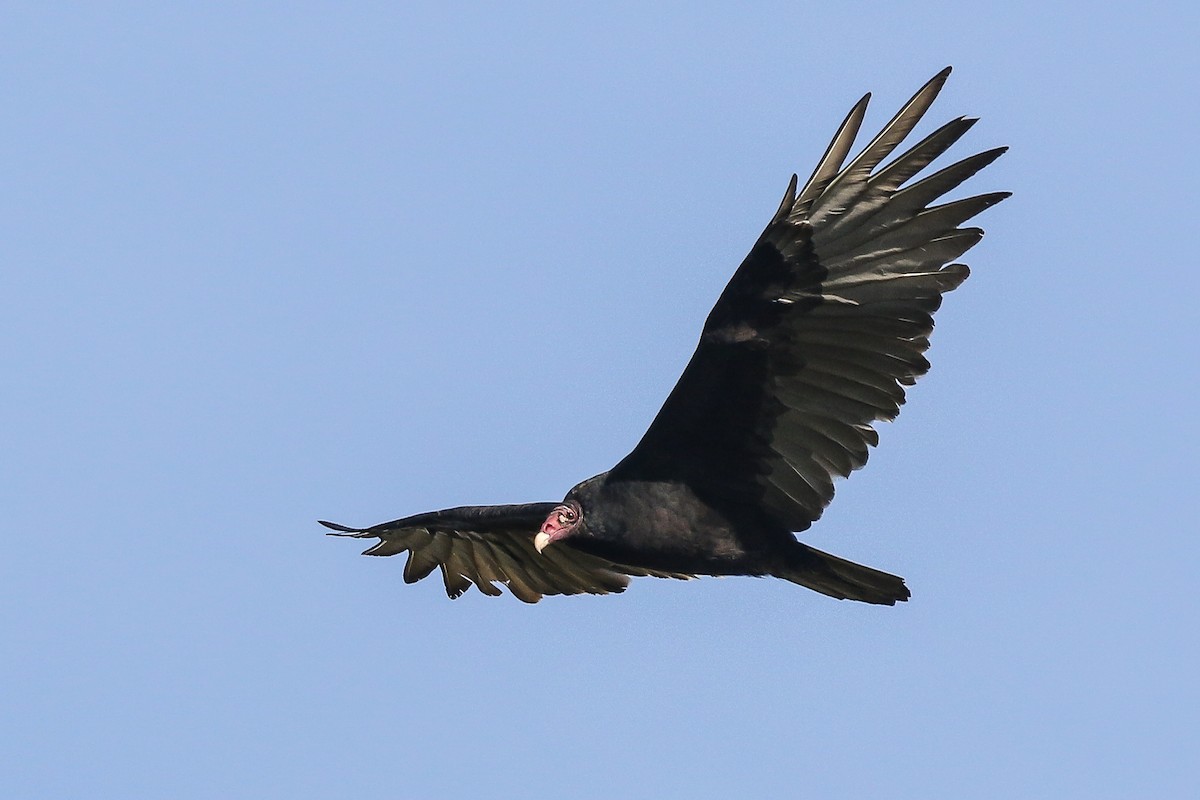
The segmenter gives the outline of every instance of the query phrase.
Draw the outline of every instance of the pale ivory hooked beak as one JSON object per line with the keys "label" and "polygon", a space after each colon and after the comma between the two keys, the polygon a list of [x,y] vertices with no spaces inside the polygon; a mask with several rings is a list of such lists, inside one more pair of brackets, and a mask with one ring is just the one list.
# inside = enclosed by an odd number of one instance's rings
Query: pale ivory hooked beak
{"label": "pale ivory hooked beak", "polygon": [[551,543],[551,539],[550,535],[544,532],[539,532],[534,539],[534,545],[539,554]]}

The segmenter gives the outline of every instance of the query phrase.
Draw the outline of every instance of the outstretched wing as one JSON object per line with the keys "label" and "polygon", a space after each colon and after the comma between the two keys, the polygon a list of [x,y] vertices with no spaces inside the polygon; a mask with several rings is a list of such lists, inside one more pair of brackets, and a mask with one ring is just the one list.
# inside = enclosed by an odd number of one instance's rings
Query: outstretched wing
{"label": "outstretched wing", "polygon": [[619,565],[583,553],[564,544],[538,552],[533,545],[534,534],[557,503],[526,504],[455,508],[421,514],[365,528],[353,528],[330,522],[319,523],[343,536],[380,539],[379,543],[364,551],[365,555],[387,556],[410,552],[403,574],[406,584],[426,578],[435,568],[440,568],[448,597],[457,598],[474,584],[485,594],[496,597],[502,593],[495,583],[505,583],[514,596],[527,603],[536,603],[543,595],[602,594],[624,591],[629,582],[627,575],[661,575],[655,572]]}
{"label": "outstretched wing", "polygon": [[987,194],[934,206],[929,205],[997,158],[1007,148],[998,148],[965,159],[908,186],[903,186],[958,139],[976,122],[968,118],[954,119],[878,170],[925,113],[949,75],[949,67],[924,86],[850,164],[842,166],[863,120],[869,94],[851,110],[806,185],[797,195],[794,175],[779,209],[718,300],[706,322],[697,351],[641,442],[610,474],[610,480],[678,480],[711,497],[756,504],[796,532],[808,528],[834,496],[833,480],[863,466],[878,438],[871,423],[895,418],[905,399],[904,389],[930,368],[923,355],[943,293],[956,288],[968,275],[967,266],[953,262],[981,239],[983,230],[958,226],[1009,194]]}

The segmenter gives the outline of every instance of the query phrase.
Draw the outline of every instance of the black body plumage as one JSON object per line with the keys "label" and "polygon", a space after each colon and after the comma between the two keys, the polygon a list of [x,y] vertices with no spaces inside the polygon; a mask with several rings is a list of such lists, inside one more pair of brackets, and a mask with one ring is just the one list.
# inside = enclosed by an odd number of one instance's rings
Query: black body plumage
{"label": "black body plumage", "polygon": [[440,567],[448,594],[454,598],[473,585],[488,594],[499,594],[498,582],[529,603],[545,595],[622,591],[630,576],[771,575],[838,597],[891,605],[910,596],[901,578],[815,550],[794,537],[817,520],[834,495],[834,480],[862,467],[878,439],[873,423],[896,418],[908,387],[930,367],[924,355],[943,294],[961,285],[969,270],[955,260],[982,238],[981,229],[958,226],[1009,195],[997,192],[930,206],[999,156],[1005,147],[981,153],[908,183],[974,125],[974,119],[955,118],[880,168],[929,108],[949,73],[949,67],[926,84],[849,164],[845,162],[862,121],[869,95],[854,106],[802,190],[794,175],[778,210],[717,301],[703,328],[696,352],[640,443],[610,471],[578,484],[565,498],[582,512],[570,535],[539,552],[532,540],[557,503],[447,509],[360,529],[322,522],[340,534],[381,540],[367,554],[410,553],[403,577],[412,583]]}

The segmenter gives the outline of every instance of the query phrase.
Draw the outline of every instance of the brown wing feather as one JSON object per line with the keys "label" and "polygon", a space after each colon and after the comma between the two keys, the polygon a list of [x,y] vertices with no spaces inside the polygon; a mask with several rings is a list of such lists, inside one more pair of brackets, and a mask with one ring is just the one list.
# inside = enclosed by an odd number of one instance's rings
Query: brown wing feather
{"label": "brown wing feather", "polygon": [[403,579],[411,584],[440,569],[448,597],[458,598],[473,585],[489,596],[502,594],[496,583],[506,585],[514,596],[527,603],[537,602],[542,596],[586,593],[599,594],[622,592],[628,584],[630,575],[687,576],[654,572],[624,566],[580,552],[563,542],[538,554],[532,539],[555,502],[500,506],[462,507],[412,516],[366,528],[357,528],[321,521],[337,535],[380,540],[363,554],[386,556],[409,552]]}

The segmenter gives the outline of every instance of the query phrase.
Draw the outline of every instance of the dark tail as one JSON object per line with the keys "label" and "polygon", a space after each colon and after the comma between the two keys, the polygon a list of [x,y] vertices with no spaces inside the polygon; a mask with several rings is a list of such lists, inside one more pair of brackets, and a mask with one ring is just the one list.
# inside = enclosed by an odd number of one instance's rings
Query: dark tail
{"label": "dark tail", "polygon": [[785,565],[774,575],[838,599],[849,599],[876,604],[893,605],[897,602],[909,600],[910,594],[903,578],[852,562],[796,542],[796,547],[789,551]]}

